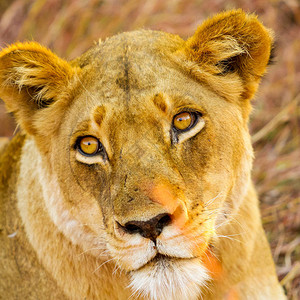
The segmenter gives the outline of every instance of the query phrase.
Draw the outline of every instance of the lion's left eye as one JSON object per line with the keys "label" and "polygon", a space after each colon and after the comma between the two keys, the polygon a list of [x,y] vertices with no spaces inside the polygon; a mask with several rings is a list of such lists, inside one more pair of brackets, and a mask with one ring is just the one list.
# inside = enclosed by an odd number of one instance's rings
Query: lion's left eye
{"label": "lion's left eye", "polygon": [[205,121],[201,112],[197,111],[182,111],[174,116],[173,118],[171,130],[170,132],[172,144],[176,144],[181,143],[185,141],[199,133],[205,125]]}
{"label": "lion's left eye", "polygon": [[195,112],[182,112],[174,116],[173,121],[173,127],[176,131],[180,132],[184,132],[191,129],[197,122],[197,116]]}
{"label": "lion's left eye", "polygon": [[96,138],[92,136],[86,136],[81,138],[80,138],[77,143],[77,148],[80,153],[86,156],[93,156],[99,153],[100,150],[101,152],[102,146],[102,145],[97,138]]}

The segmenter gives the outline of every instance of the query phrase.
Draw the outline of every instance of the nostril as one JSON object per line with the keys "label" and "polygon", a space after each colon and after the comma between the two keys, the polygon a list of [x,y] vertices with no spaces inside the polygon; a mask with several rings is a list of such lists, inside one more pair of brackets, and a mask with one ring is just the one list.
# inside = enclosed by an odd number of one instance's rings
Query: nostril
{"label": "nostril", "polygon": [[140,233],[141,234],[143,230],[138,226],[134,224],[130,223],[126,223],[126,225],[125,226],[121,226],[129,233],[132,234],[136,233]]}
{"label": "nostril", "polygon": [[169,214],[166,214],[161,217],[161,218],[157,223],[156,228],[159,232],[160,233],[162,232],[163,228],[171,223],[171,218]]}
{"label": "nostril", "polygon": [[142,229],[138,226],[134,224],[129,222],[124,225],[122,225],[118,222],[116,222],[119,228],[128,233],[131,234],[139,233],[140,234],[142,233]]}
{"label": "nostril", "polygon": [[137,233],[146,238],[148,238],[154,241],[156,240],[156,239],[161,233],[164,227],[171,223],[171,219],[170,215],[166,214],[161,214],[147,221],[133,221],[127,222],[124,226],[118,223],[119,226],[125,231],[130,234],[134,234]]}

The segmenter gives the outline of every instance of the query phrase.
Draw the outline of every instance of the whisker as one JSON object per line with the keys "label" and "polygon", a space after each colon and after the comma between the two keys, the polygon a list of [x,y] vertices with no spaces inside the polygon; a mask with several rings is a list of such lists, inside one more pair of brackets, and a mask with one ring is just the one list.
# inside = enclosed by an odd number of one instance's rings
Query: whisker
{"label": "whisker", "polygon": [[103,257],[108,255],[109,256],[110,255],[110,251],[107,249],[105,250],[98,255],[97,258],[101,257],[102,255]]}
{"label": "whisker", "polygon": [[203,215],[206,217],[210,217],[214,215],[219,214],[220,210],[221,209],[215,209],[211,211],[210,210],[207,214],[206,211]]}
{"label": "whisker", "polygon": [[222,238],[227,238],[227,239],[241,243],[242,243],[242,241],[237,239],[232,238],[231,236],[223,235],[216,235],[213,237]]}
{"label": "whisker", "polygon": [[113,274],[114,277],[119,270],[119,275],[120,277],[123,271],[124,271],[120,266],[116,264],[114,268],[114,270],[112,274]]}
{"label": "whisker", "polygon": [[110,258],[112,259],[109,259],[104,262],[93,271],[93,274],[103,266],[110,262],[110,261],[114,260],[114,258]]}
{"label": "whisker", "polygon": [[86,253],[93,250],[108,250],[104,248],[94,247],[92,248],[90,248],[84,251],[77,255],[79,256],[77,257],[81,256]]}
{"label": "whisker", "polygon": [[245,233],[246,231],[244,227],[245,226],[241,224],[241,223],[235,218],[241,215],[238,213],[233,214],[235,215],[231,214],[225,214],[224,212],[224,215],[228,215],[230,218],[227,219],[222,222],[216,226],[215,227],[216,230],[227,224],[233,223],[234,222],[238,225],[239,225],[243,232]]}
{"label": "whisker", "polygon": [[211,248],[207,248],[209,249],[209,254],[219,261],[220,263],[221,261],[219,257],[217,257],[217,256],[212,250]]}
{"label": "whisker", "polygon": [[213,198],[207,201],[204,205],[204,207],[208,207],[209,206],[218,198],[224,194],[221,192],[218,194]]}

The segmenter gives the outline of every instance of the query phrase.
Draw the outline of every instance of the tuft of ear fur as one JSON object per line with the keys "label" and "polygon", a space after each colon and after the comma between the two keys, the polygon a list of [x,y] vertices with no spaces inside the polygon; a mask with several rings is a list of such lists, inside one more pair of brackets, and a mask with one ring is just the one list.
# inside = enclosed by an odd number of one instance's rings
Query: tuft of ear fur
{"label": "tuft of ear fur", "polygon": [[29,134],[34,134],[34,129],[32,125],[32,120],[35,113],[39,110],[50,105],[61,97],[62,93],[69,85],[77,71],[77,69],[73,67],[66,61],[58,57],[48,49],[35,42],[27,42],[23,43],[16,43],[4,49],[0,53],[0,97],[5,103],[9,111],[14,113],[22,128],[26,130]]}
{"label": "tuft of ear fur", "polygon": [[216,15],[209,19],[199,26],[194,35],[187,40],[183,49],[181,49],[187,59],[197,63],[200,68],[216,76],[223,76],[234,74],[238,74],[244,84],[242,96],[245,99],[251,99],[256,91],[259,81],[266,70],[271,54],[273,39],[272,32],[264,27],[257,19],[254,14],[247,14],[240,9],[236,10],[228,11]]}

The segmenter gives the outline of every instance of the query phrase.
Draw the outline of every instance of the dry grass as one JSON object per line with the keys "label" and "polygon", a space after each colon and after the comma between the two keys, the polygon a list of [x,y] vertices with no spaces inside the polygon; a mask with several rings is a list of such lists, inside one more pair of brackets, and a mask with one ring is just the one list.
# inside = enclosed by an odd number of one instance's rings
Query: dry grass
{"label": "dry grass", "polygon": [[[255,107],[250,124],[256,156],[253,175],[261,201],[263,222],[269,239],[277,266],[278,275],[288,294],[289,299],[300,300],[300,168],[299,164],[300,152],[299,118],[300,114],[298,103],[300,99],[300,9],[298,0],[246,1],[233,1],[213,0],[209,1],[193,0],[147,0],[143,1],[131,0],[123,1],[75,0],[0,0],[0,46],[19,40],[34,39],[51,48],[58,54],[70,59],[82,53],[96,40],[105,38],[116,33],[143,27],[176,33],[185,38],[193,33],[198,24],[208,16],[221,10],[240,7],[248,11],[257,13],[266,26],[273,28],[277,38],[277,60],[264,80],[254,103]],[[15,127],[11,117],[4,113],[4,106],[0,103],[0,136],[11,136]]]}

